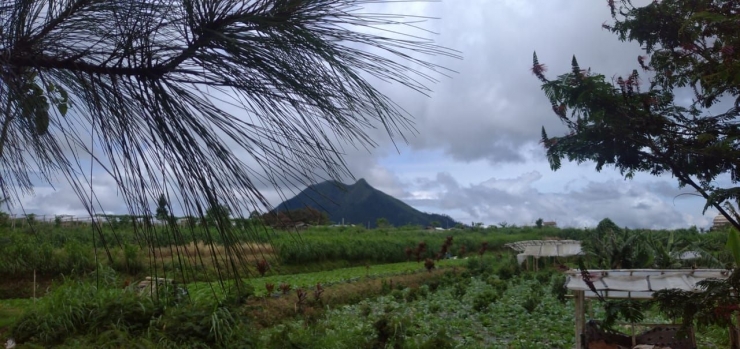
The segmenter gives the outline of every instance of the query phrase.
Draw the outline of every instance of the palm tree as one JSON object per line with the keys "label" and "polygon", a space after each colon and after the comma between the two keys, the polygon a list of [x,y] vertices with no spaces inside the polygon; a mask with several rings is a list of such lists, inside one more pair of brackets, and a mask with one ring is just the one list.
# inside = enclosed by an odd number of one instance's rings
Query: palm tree
{"label": "palm tree", "polygon": [[[93,165],[114,179],[131,216],[148,215],[155,200],[164,194],[170,203],[179,203],[185,216],[205,217],[207,208],[224,203],[236,216],[270,206],[260,189],[261,185],[278,189],[309,184],[320,178],[338,179],[348,173],[338,141],[366,148],[376,144],[365,130],[379,125],[395,140],[413,131],[409,116],[370,83],[368,78],[402,85],[423,93],[443,68],[417,57],[436,56],[456,57],[456,53],[419,37],[399,33],[418,24],[419,20],[363,8],[387,1],[368,0],[19,0],[0,0],[0,185],[3,195],[15,199],[33,192],[32,173],[50,182],[60,176],[67,179],[92,217],[101,208],[92,189]],[[220,266],[227,277],[239,277],[240,251],[227,251]],[[232,230],[217,229],[221,242],[240,239]],[[167,230],[173,242],[184,241],[186,236],[173,226]],[[148,243],[150,234],[140,236]]]}

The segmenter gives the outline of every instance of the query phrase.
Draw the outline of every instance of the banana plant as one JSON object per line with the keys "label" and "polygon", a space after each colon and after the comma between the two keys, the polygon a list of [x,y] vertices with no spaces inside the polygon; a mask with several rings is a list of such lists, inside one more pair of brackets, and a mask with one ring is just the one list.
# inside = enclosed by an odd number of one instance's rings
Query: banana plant
{"label": "banana plant", "polygon": [[597,265],[602,268],[615,269],[621,269],[642,268],[652,265],[653,261],[653,253],[649,245],[645,240],[645,235],[634,233],[626,229],[621,229],[608,219],[604,219],[598,225],[595,232],[587,242],[585,249],[590,256],[595,257]]}

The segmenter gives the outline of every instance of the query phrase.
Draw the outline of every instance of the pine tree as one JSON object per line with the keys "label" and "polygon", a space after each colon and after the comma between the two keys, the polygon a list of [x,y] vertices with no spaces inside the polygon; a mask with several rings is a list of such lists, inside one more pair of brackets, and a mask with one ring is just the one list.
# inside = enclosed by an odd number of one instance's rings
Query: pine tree
{"label": "pine tree", "polygon": [[[456,53],[417,36],[400,34],[418,26],[416,18],[411,25],[402,15],[378,13],[377,9],[363,9],[394,1],[358,0],[131,0],[109,1],[85,0],[5,0],[0,5],[0,190],[16,202],[34,188],[30,177],[38,175],[52,184],[52,178],[66,178],[92,217],[103,208],[84,188],[92,188],[96,176],[83,175],[90,161],[113,178],[131,216],[149,216],[148,202],[165,190],[178,199],[184,215],[205,219],[205,209],[222,201],[237,215],[270,207],[255,179],[281,191],[287,182],[299,187],[312,183],[317,172],[336,180],[349,173],[336,139],[365,148],[376,145],[365,129],[381,125],[394,140],[412,131],[410,117],[370,83],[367,76],[422,92],[444,68],[423,59],[432,56],[457,57]],[[247,267],[236,250],[228,250],[219,277],[239,277],[240,266]],[[204,234],[219,234],[217,241],[240,239],[235,233],[201,228]],[[169,228],[170,241],[185,241],[189,235]],[[151,233],[140,237],[152,245]]]}

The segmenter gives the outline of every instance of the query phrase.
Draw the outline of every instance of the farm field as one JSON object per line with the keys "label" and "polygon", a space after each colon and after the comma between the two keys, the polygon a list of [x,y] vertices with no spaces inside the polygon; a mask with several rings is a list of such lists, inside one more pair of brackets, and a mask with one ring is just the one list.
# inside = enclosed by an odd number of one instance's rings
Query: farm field
{"label": "farm field", "polygon": [[[440,233],[408,229],[345,229],[317,228],[295,233],[277,233],[267,238],[245,242],[249,248],[256,246],[264,250],[270,265],[261,277],[255,270],[241,283],[243,294],[236,294],[234,281],[215,279],[207,267],[199,277],[187,280],[171,270],[169,276],[188,287],[189,296],[154,299],[131,292],[132,282],[149,275],[147,251],[125,246],[113,254],[125,258],[128,250],[128,265],[139,264],[136,269],[103,262],[96,268],[70,269],[64,277],[49,278],[42,288],[37,287],[38,300],[30,301],[27,290],[15,291],[17,296],[0,300],[0,339],[13,337],[21,348],[48,346],[75,348],[163,347],[342,348],[572,348],[574,316],[573,300],[564,299],[563,276],[557,267],[578,265],[574,259],[540,259],[539,272],[525,271],[503,245],[508,242],[545,238],[582,239],[589,253],[585,260],[591,268],[615,262],[596,248],[605,231],[604,225],[594,230],[517,228],[447,231]],[[702,234],[692,229],[672,231],[628,231],[610,227],[615,249],[621,240],[640,247],[621,254],[620,262],[642,267],[670,264],[674,267],[692,267],[671,257],[673,252],[697,247],[709,251],[701,263],[727,263],[722,232]],[[48,270],[83,266],[96,256],[83,232],[66,234],[61,228],[45,227],[46,240],[24,231],[9,232],[1,248],[10,253],[21,253],[17,245],[48,244],[48,253],[37,253],[31,257],[54,263]],[[727,346],[727,329],[709,326],[696,333],[701,348],[722,348]],[[19,280],[34,264],[27,261],[2,265],[5,275]],[[451,236],[450,253],[461,258],[435,260],[435,255]],[[592,301],[589,315],[596,319],[605,317],[604,305]],[[648,322],[670,323],[653,307],[646,312]],[[258,263],[264,256],[256,254],[247,260]],[[417,258],[413,251],[423,242],[424,248]],[[23,273],[13,273],[14,268],[25,268]],[[51,273],[37,273],[42,280]],[[19,288],[6,288],[10,294]],[[655,257],[645,259],[647,253]]]}
{"label": "farm field", "polygon": [[[102,293],[90,298],[110,308],[122,310],[135,303],[139,310],[121,314],[114,326],[110,325],[99,328],[74,320],[75,311],[89,310],[91,305],[79,300],[80,292],[92,296],[93,289],[81,284],[62,286],[62,292],[40,300],[34,306],[31,302],[5,301],[0,303],[26,307],[33,315],[18,324],[15,333],[33,332],[29,340],[71,348],[117,347],[135,342],[148,347],[188,347],[169,342],[175,335],[157,332],[156,328],[194,320],[195,315],[207,316],[207,330],[200,329],[202,335],[221,325],[222,338],[213,337],[202,344],[210,346],[246,344],[256,348],[540,348],[571,348],[573,344],[573,301],[568,299],[562,300],[554,289],[563,282],[562,275],[553,270],[527,272],[515,269],[494,257],[472,258],[464,262],[466,268],[450,267],[430,273],[420,270],[415,273],[388,274],[384,277],[365,277],[349,282],[340,282],[326,287],[325,301],[320,304],[311,296],[304,305],[298,305],[295,290],[276,298],[258,296],[239,307],[244,313],[229,307],[208,307],[207,297],[194,297],[191,303],[177,305],[194,313],[176,316],[160,314],[146,333],[136,329],[137,316],[147,316],[148,311],[156,313],[157,305],[127,295],[119,290],[103,289]],[[702,348],[726,348],[726,331],[715,328],[697,334]],[[344,305],[329,293],[357,285],[366,293]],[[256,316],[266,309],[272,314],[283,312],[282,318],[264,326]],[[58,325],[77,334],[58,343]],[[603,317],[605,309],[595,302],[591,302],[593,318]],[[669,322],[663,317],[652,311],[645,320],[652,322]],[[304,275],[305,282],[312,282],[324,272]],[[99,322],[112,313],[102,313],[93,318]],[[375,281],[371,292],[367,292],[367,279]],[[44,321],[43,326],[28,327],[35,321]],[[114,297],[121,297],[120,303],[109,303]],[[417,282],[411,282],[409,276],[418,276]],[[67,309],[72,309],[72,314],[62,314]]]}

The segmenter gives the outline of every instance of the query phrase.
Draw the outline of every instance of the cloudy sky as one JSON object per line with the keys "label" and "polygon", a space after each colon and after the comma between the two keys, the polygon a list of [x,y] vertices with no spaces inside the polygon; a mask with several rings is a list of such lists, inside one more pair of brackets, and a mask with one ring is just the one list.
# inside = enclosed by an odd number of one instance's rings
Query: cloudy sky
{"label": "cloudy sky", "polygon": [[[639,175],[627,181],[610,167],[598,174],[592,164],[565,163],[557,173],[551,170],[538,143],[542,125],[554,136],[564,130],[530,71],[533,50],[537,51],[540,61],[548,66],[548,76],[568,72],[573,54],[582,65],[607,76],[625,75],[637,67],[636,57],[642,52],[637,44],[619,42],[616,37],[600,27],[611,20],[605,0],[447,0],[438,2],[384,4],[383,9],[389,12],[438,18],[421,25],[433,33],[413,33],[434,39],[439,44],[459,51],[464,59],[427,58],[456,72],[432,85],[433,93],[426,97],[397,86],[377,85],[380,89],[413,115],[417,134],[408,136],[408,143],[392,143],[387,135],[375,132],[378,147],[370,151],[349,149],[345,158],[355,178],[364,178],[372,185],[423,211],[445,213],[462,222],[532,224],[538,218],[555,221],[561,226],[593,226],[607,216],[621,226],[650,228],[708,227],[716,212],[711,210],[702,216],[703,200],[682,194],[673,178]],[[23,199],[23,207],[27,212],[83,214],[83,210],[69,188],[60,182],[55,188],[39,187],[35,196]],[[95,189],[109,212],[123,212],[124,208],[116,196],[113,181],[101,176],[95,183]],[[267,188],[265,194],[275,205],[280,202],[279,195]]]}

